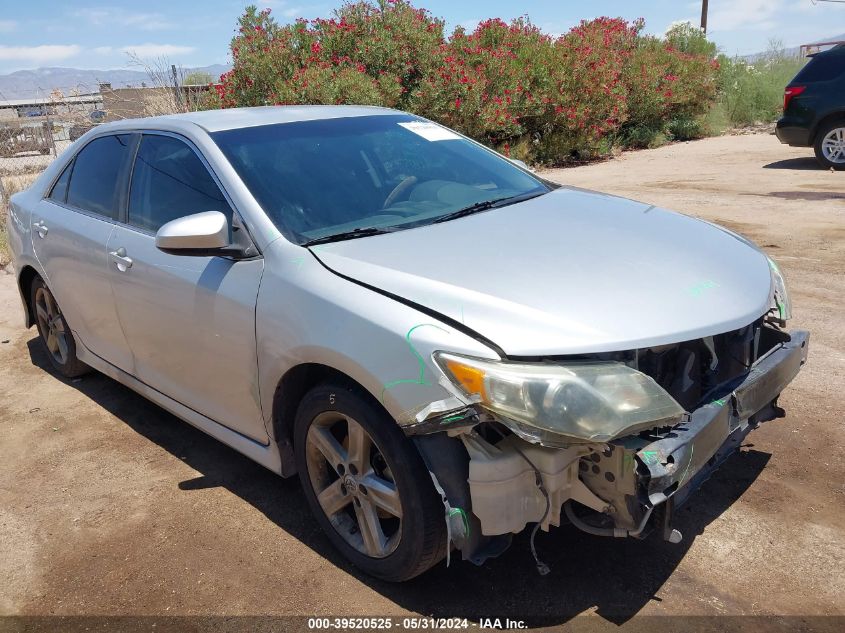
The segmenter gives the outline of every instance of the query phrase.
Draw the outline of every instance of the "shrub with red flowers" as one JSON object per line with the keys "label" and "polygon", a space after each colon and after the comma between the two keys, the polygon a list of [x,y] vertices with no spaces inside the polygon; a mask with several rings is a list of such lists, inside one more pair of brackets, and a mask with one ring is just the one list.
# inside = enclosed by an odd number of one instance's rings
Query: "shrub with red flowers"
{"label": "shrub with red flowers", "polygon": [[221,77],[206,105],[212,107],[283,104],[375,104],[407,110],[435,120],[509,154],[529,160],[556,163],[571,157],[605,150],[615,141],[638,145],[632,129],[668,130],[673,121],[698,118],[714,99],[716,67],[711,55],[678,50],[676,40],[641,36],[642,23],[604,17],[583,22],[557,39],[544,33],[525,18],[506,23],[496,18],[482,22],[470,33],[459,27],[446,39],[443,22],[405,0],[363,0],[343,5],[331,19],[300,20],[290,25],[279,25],[268,11],[247,7],[231,45],[233,69]]}

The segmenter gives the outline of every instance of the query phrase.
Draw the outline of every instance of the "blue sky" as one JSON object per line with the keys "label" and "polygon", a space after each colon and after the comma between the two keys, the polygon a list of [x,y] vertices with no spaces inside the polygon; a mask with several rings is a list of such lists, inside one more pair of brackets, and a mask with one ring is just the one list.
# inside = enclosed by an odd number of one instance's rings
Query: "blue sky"
{"label": "blue sky", "polygon": [[[43,66],[58,66],[99,69],[128,67],[127,50],[143,58],[166,57],[172,62],[191,67],[228,62],[228,45],[239,14],[248,2],[237,0],[205,0],[201,2],[182,2],[175,0],[123,0],[25,1],[4,0],[4,9],[0,14],[0,73]],[[790,46],[845,32],[845,3],[828,3],[815,0],[710,0],[710,34],[726,54],[746,54],[764,50],[773,37]],[[547,32],[562,33],[582,19],[600,16],[645,17],[648,32],[663,33],[671,22],[688,19],[698,22],[701,0],[606,0],[486,1],[417,0],[415,4],[429,9],[435,15],[445,18],[450,27],[460,24],[471,28],[481,19],[494,16],[509,19],[524,14]],[[279,21],[329,16],[342,0],[273,0],[256,3],[271,8]]]}

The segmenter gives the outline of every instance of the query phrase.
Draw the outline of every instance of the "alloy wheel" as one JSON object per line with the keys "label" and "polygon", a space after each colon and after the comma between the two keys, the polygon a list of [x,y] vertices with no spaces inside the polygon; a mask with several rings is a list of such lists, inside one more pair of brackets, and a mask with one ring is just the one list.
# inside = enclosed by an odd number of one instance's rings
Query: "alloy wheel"
{"label": "alloy wheel", "polygon": [[51,292],[45,286],[37,289],[35,296],[35,307],[41,333],[49,352],[57,363],[63,365],[67,363],[69,356],[68,335],[60,309]]}
{"label": "alloy wheel", "polygon": [[833,129],[826,135],[822,141],[822,152],[825,158],[832,163],[841,164],[845,164],[845,127],[839,127]]}
{"label": "alloy wheel", "polygon": [[374,558],[384,558],[396,550],[401,538],[403,513],[401,500],[391,471],[381,451],[373,439],[357,421],[338,412],[326,412],[319,415],[312,421],[306,436],[306,456],[309,478],[320,506],[335,530],[349,545],[364,555]]}

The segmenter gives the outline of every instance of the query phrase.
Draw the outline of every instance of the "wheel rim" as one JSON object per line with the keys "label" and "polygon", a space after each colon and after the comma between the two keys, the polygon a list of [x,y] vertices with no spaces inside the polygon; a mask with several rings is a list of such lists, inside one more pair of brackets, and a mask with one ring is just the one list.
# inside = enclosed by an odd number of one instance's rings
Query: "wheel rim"
{"label": "wheel rim", "polygon": [[62,318],[60,309],[50,291],[43,287],[36,290],[35,301],[36,313],[42,337],[49,352],[56,362],[63,365],[67,362],[69,352],[66,329]]}
{"label": "wheel rim", "polygon": [[841,164],[845,163],[845,127],[841,127],[832,129],[825,137],[822,142],[822,153],[826,159],[833,163]]}
{"label": "wheel rim", "polygon": [[372,558],[383,558],[390,555],[398,547],[401,537],[402,503],[391,472],[381,451],[372,438],[357,421],[338,412],[326,412],[317,416],[312,422],[306,437],[306,454],[309,479],[320,506],[335,530],[348,544],[362,554]]}

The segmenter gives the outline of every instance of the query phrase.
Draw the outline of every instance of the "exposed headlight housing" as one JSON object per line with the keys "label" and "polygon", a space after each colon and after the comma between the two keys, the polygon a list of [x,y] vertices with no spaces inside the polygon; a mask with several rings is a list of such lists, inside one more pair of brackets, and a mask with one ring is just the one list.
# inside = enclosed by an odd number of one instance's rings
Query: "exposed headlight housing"
{"label": "exposed headlight housing", "polygon": [[550,446],[571,444],[575,442],[601,442],[649,428],[676,424],[686,411],[650,377],[622,363],[610,361],[579,361],[556,364],[514,363],[477,359],[444,352],[435,352],[434,359],[449,380],[469,399],[487,409],[519,435]]}
{"label": "exposed headlight housing", "polygon": [[769,263],[774,291],[774,298],[775,306],[778,311],[780,321],[786,321],[792,317],[791,304],[784,277],[779,267],[771,258],[767,258]]}

